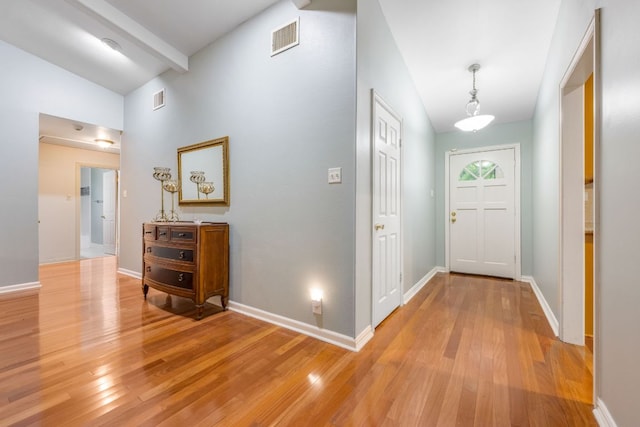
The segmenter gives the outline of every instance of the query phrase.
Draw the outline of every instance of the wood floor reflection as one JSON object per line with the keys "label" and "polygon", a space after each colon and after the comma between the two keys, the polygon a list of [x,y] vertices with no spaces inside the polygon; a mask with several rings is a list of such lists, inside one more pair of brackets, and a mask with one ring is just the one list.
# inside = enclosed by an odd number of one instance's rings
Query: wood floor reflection
{"label": "wood floor reflection", "polygon": [[588,349],[565,344],[555,339],[528,284],[517,282],[459,275],[439,274],[408,303],[379,326],[372,341],[357,354],[242,315],[210,306],[201,321],[196,321],[192,302],[174,297],[167,306],[166,295],[151,289],[148,302],[143,300],[139,281],[116,273],[115,258],[109,257],[41,267],[42,291],[0,296],[0,425],[220,426],[458,426],[580,426],[597,425],[591,413],[592,357]]}

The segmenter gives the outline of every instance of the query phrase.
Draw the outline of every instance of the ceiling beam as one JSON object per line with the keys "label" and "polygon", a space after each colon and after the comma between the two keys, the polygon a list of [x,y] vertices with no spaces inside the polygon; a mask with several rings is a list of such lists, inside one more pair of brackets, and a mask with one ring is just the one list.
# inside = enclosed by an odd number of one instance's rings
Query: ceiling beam
{"label": "ceiling beam", "polygon": [[178,72],[184,72],[188,71],[189,65],[189,60],[187,56],[171,45],[110,4],[103,0],[67,0],[67,2],[84,11],[106,25],[111,29],[165,63]]}
{"label": "ceiling beam", "polygon": [[312,3],[312,0],[291,0],[298,9],[302,9],[308,6]]}

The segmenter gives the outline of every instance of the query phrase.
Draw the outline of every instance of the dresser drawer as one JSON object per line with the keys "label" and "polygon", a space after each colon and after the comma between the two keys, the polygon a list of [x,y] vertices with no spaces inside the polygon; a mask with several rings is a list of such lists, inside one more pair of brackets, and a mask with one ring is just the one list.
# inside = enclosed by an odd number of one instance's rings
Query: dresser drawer
{"label": "dresser drawer", "polygon": [[157,227],[155,225],[149,224],[144,224],[143,229],[144,240],[152,241],[156,240]]}
{"label": "dresser drawer", "polygon": [[179,248],[162,246],[150,245],[145,245],[145,253],[157,257],[172,260],[188,262],[194,262],[194,249]]}
{"label": "dresser drawer", "polygon": [[188,227],[171,227],[170,236],[171,240],[175,242],[181,241],[187,242],[191,242],[195,241],[196,231],[194,228]]}
{"label": "dresser drawer", "polygon": [[161,241],[168,241],[169,239],[170,234],[169,227],[167,226],[157,226],[156,236],[156,240]]}
{"label": "dresser drawer", "polygon": [[145,277],[151,280],[171,286],[191,290],[193,289],[193,278],[194,274],[191,272],[185,272],[164,268],[154,264],[146,265],[146,272]]}

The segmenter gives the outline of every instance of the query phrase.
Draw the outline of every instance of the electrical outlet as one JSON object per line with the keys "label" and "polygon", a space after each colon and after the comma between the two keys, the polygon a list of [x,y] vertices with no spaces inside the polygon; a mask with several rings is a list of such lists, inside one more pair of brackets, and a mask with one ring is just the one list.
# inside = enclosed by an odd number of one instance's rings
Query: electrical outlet
{"label": "electrical outlet", "polygon": [[313,314],[317,314],[318,315],[322,314],[322,300],[312,300],[312,310]]}
{"label": "electrical outlet", "polygon": [[341,183],[341,168],[339,167],[337,168],[332,168],[328,169],[328,183],[333,184],[337,184]]}

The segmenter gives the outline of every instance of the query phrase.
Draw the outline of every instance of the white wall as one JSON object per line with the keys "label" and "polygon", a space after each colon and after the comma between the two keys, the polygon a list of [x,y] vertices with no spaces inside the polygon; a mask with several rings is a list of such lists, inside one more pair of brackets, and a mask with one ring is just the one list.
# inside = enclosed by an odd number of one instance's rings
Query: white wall
{"label": "white wall", "polygon": [[[230,207],[180,207],[181,218],[223,221],[230,223],[230,300],[353,337],[354,275],[355,123],[355,0],[317,0],[303,10],[299,10],[288,0],[283,0],[191,57],[189,73],[167,72],[127,96],[125,103],[125,132],[122,152],[121,187],[129,195],[121,200],[121,242],[120,267],[138,273],[141,267],[140,224],[152,219],[160,207],[159,183],[152,178],[153,166],[168,166],[177,175],[177,148],[228,135],[230,160]],[[271,30],[300,16],[300,45],[274,57],[269,52]],[[311,313],[310,290],[314,285],[324,289],[323,315],[318,319]],[[151,110],[152,93],[166,87],[167,106],[155,112]],[[342,166],[342,185],[327,184],[327,169]]]}
{"label": "white wall", "polygon": [[39,112],[119,129],[123,128],[123,97],[46,62],[8,44],[0,41],[0,117],[0,182],[6,183],[3,187],[3,206],[11,206],[11,209],[0,209],[0,222],[12,225],[5,228],[0,244],[0,286],[19,285],[38,281],[38,149]]}
{"label": "white wall", "polygon": [[532,251],[533,247],[532,225],[533,221],[532,212],[532,122],[528,120],[504,124],[493,124],[486,128],[474,133],[456,131],[438,134],[436,138],[436,160],[435,164],[436,176],[436,225],[436,233],[437,263],[440,267],[445,265],[445,229],[448,216],[445,212],[445,153],[453,149],[465,149],[489,146],[519,143],[521,160],[521,249],[522,275],[531,275],[533,271]]}
{"label": "white wall", "polygon": [[640,33],[637,28],[640,17],[640,3],[636,0],[606,0],[602,10],[602,109],[601,150],[599,165],[600,178],[595,182],[600,184],[600,231],[595,244],[600,244],[596,296],[600,310],[596,338],[598,351],[597,366],[599,393],[619,427],[640,425],[639,397],[640,371],[637,366],[640,352],[640,283],[640,223],[637,216],[640,211],[640,196],[633,182],[638,173],[638,160],[640,156],[640,106],[635,98],[640,91]]}
{"label": "white wall", "polygon": [[434,159],[435,135],[429,119],[409,73],[392,36],[377,0],[359,0],[357,22],[357,55],[358,71],[357,94],[357,161],[356,220],[356,331],[360,332],[371,324],[371,238],[372,234],[371,189],[371,88],[375,90],[403,119],[403,159],[404,163],[403,184],[404,199],[403,214],[403,251],[404,255],[403,276],[403,288],[405,292],[417,283],[435,267],[435,199],[429,193],[435,188]]}
{"label": "white wall", "polygon": [[[66,147],[44,143],[40,143],[38,203],[40,227],[39,252],[40,263],[49,263],[77,259],[80,229],[77,227],[82,199],[80,195],[80,165],[109,167],[115,169],[119,168],[119,154],[109,153]],[[91,192],[95,191],[92,185]]]}

